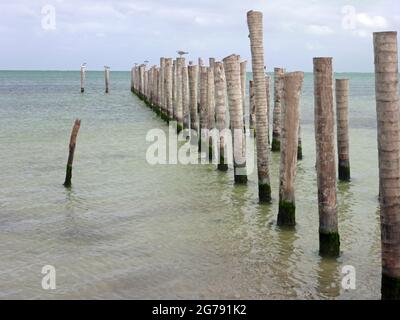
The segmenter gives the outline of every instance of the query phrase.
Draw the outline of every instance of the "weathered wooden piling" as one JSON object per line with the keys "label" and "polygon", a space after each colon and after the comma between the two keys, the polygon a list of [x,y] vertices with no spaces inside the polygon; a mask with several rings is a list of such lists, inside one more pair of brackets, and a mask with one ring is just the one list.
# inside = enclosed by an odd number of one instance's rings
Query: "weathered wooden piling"
{"label": "weathered wooden piling", "polygon": [[173,106],[173,114],[172,118],[175,120],[176,120],[177,114],[177,61],[175,58],[173,61],[173,69],[172,82],[173,90],[172,94]]}
{"label": "weathered wooden piling", "polygon": [[172,89],[173,91],[172,84],[172,58],[166,58],[165,61],[165,95],[166,107],[168,119],[168,121],[172,120],[173,113],[172,98]]}
{"label": "weathered wooden piling", "polygon": [[84,93],[85,83],[85,79],[86,67],[85,65],[81,65],[80,70],[80,89],[81,93]]}
{"label": "weathered wooden piling", "polygon": [[219,159],[217,167],[219,171],[228,171],[228,162],[225,155],[225,148],[226,138],[224,134],[226,127],[226,82],[224,68],[222,62],[215,62],[214,67],[215,98],[216,127],[218,129],[220,136],[219,145]]}
{"label": "weathered wooden piling", "polygon": [[240,71],[241,85],[242,103],[243,117],[243,121],[244,125],[243,126],[245,132],[246,130],[246,90],[247,76],[247,72],[246,68],[247,64],[247,61],[243,61],[241,62],[240,63]]}
{"label": "weathered wooden piling", "polygon": [[292,72],[284,75],[284,82],[282,112],[280,155],[280,173],[279,196],[279,210],[277,222],[278,225],[291,227],[295,225],[295,213],[296,209],[295,200],[295,192],[294,185],[296,173],[298,140],[299,116],[299,104],[302,84],[304,76],[304,72]]}
{"label": "weathered wooden piling", "polygon": [[165,104],[165,57],[160,57],[160,74],[159,78],[160,82],[159,87],[159,105],[160,109],[161,117],[163,120],[167,120],[166,116],[167,112]]}
{"label": "weathered wooden piling", "polygon": [[280,145],[281,123],[281,108],[282,98],[283,78],[285,71],[281,68],[274,68],[274,99],[273,120],[273,124],[272,141],[271,150],[274,152],[280,152]]}
{"label": "weathered wooden piling", "polygon": [[243,124],[243,118],[241,85],[239,56],[233,54],[224,58],[223,61],[226,79],[228,100],[231,123],[231,127],[233,140],[233,153],[234,175],[235,183],[240,184],[247,184],[246,159],[244,150],[245,140]]}
{"label": "weathered wooden piling", "polygon": [[208,129],[208,119],[209,121],[208,114],[207,96],[208,80],[208,76],[207,67],[203,66],[200,69],[200,97],[199,107],[200,121],[200,131],[199,146],[199,150],[202,152],[206,151],[208,155],[209,150],[204,150],[204,146],[208,144],[208,136],[209,138]]}
{"label": "weathered wooden piling", "polygon": [[196,65],[189,65],[188,68],[189,88],[190,122],[191,130],[194,130],[198,135],[199,129],[199,122],[197,109],[198,91],[198,85],[197,87],[198,79],[198,69]]}
{"label": "weathered wooden piling", "polygon": [[268,130],[267,107],[267,102],[265,78],[264,67],[264,55],[263,32],[263,16],[262,12],[252,10],[247,12],[247,21],[249,32],[252,60],[252,67],[255,97],[256,127],[257,162],[259,198],[260,202],[271,202],[271,192],[269,172],[268,159],[269,154],[268,145]]}
{"label": "weathered wooden piling", "polygon": [[76,145],[76,141],[78,133],[80,127],[81,121],[80,119],[76,119],[71,133],[69,147],[69,154],[67,162],[66,173],[66,175],[64,185],[65,187],[69,187],[71,186],[72,174],[72,168],[74,156],[75,149]]}
{"label": "weathered wooden piling", "polygon": [[317,171],[318,196],[319,216],[319,241],[320,245],[319,250],[321,256],[338,256],[340,252],[340,241],[338,228],[336,181],[335,147],[334,146],[334,120],[333,97],[333,85],[332,58],[314,58],[313,62],[314,66],[314,110],[316,149],[317,159],[316,163]]}
{"label": "weathered wooden piling", "polygon": [[180,132],[183,128],[183,97],[182,90],[183,84],[182,86],[183,81],[182,74],[182,68],[184,67],[185,63],[185,58],[181,57],[179,57],[175,60],[177,60],[177,65],[176,69],[177,75],[177,80],[176,84],[177,88],[177,97],[176,106],[177,110],[176,113],[177,127],[177,131]]}
{"label": "weathered wooden piling", "polygon": [[270,105],[270,78],[267,74],[265,77],[266,96],[267,98],[267,129],[268,141],[268,145],[270,145],[270,118]]}
{"label": "weathered wooden piling", "polygon": [[254,82],[255,81],[251,80],[249,82],[249,124],[250,130],[254,130],[255,131],[256,122],[255,105],[255,97],[254,86]]}
{"label": "weathered wooden piling", "polygon": [[[215,92],[214,75],[214,71],[212,66],[211,68],[211,59],[210,61],[210,65],[207,69],[207,95],[208,117],[208,124],[209,134],[215,127]],[[209,135],[209,160],[212,160],[213,156],[213,146],[212,135]]]}
{"label": "weathered wooden piling", "polygon": [[107,66],[103,67],[105,68],[105,93],[109,93],[109,84],[110,68]]}
{"label": "weathered wooden piling", "polygon": [[378,143],[379,173],[380,199],[382,273],[381,288],[382,300],[400,300],[400,294],[400,153],[400,147],[399,136],[400,132],[399,115],[398,74],[398,55],[397,32],[377,32],[373,34],[375,69],[375,88],[377,119]]}
{"label": "weathered wooden piling", "polygon": [[338,164],[338,172],[339,180],[344,181],[350,181],[350,172],[349,149],[348,119],[348,106],[349,84],[349,79],[336,79],[335,92],[336,90],[336,107],[337,129],[337,142]]}
{"label": "weathered wooden piling", "polygon": [[190,119],[189,98],[189,86],[188,71],[188,67],[183,65],[182,70],[182,97],[183,117],[183,128],[185,129],[189,129],[190,125]]}
{"label": "weathered wooden piling", "polygon": [[298,145],[297,160],[302,160],[303,158],[302,142],[301,135],[301,125],[299,122],[298,139]]}

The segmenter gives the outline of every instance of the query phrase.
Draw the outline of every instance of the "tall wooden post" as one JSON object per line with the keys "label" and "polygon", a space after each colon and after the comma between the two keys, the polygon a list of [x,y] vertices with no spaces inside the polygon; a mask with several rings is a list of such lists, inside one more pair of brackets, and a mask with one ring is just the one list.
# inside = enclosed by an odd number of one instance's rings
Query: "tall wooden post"
{"label": "tall wooden post", "polygon": [[241,85],[242,103],[243,117],[243,121],[244,125],[243,126],[245,132],[246,130],[246,115],[245,117],[246,111],[246,90],[247,76],[247,72],[246,68],[247,64],[247,61],[244,61],[240,62],[240,71]]}
{"label": "tall wooden post", "polygon": [[298,141],[299,115],[299,104],[302,84],[304,76],[303,72],[288,73],[284,77],[284,82],[282,112],[280,155],[280,173],[279,196],[279,210],[277,223],[281,226],[288,226],[290,227],[295,225],[295,213],[296,209],[295,200],[295,190],[294,186],[296,173]]}
{"label": "tall wooden post", "polygon": [[182,96],[183,116],[183,128],[185,129],[189,129],[190,123],[190,119],[189,98],[189,86],[188,71],[188,67],[183,65],[182,70]]}
{"label": "tall wooden post", "polygon": [[133,66],[131,69],[131,92],[134,92],[134,88],[135,76],[135,69]]}
{"label": "tall wooden post", "polygon": [[105,66],[105,93],[109,93],[109,82],[110,68],[107,66]]}
{"label": "tall wooden post", "polygon": [[314,98],[315,114],[314,118],[317,160],[317,174],[318,194],[319,216],[319,234],[320,246],[319,251],[321,256],[338,256],[340,252],[340,242],[338,228],[336,181],[336,172],[334,138],[334,121],[333,98],[333,85],[332,58],[314,58]]}
{"label": "tall wooden post", "polygon": [[254,84],[255,98],[256,122],[256,135],[257,157],[258,181],[259,198],[260,202],[271,202],[271,192],[268,160],[269,156],[268,139],[267,99],[265,79],[264,64],[263,24],[263,16],[262,12],[254,11],[249,11],[247,14],[247,22],[249,30],[252,59],[252,67]]}
{"label": "tall wooden post", "polygon": [[243,118],[241,85],[239,56],[233,54],[223,59],[224,66],[227,86],[227,91],[230,115],[233,140],[233,152],[234,174],[235,183],[240,184],[246,184],[247,182],[246,159],[244,150],[245,142],[243,123]]}
{"label": "tall wooden post", "polygon": [[197,107],[197,103],[198,97],[197,99],[198,87],[197,85],[198,81],[198,69],[196,65],[190,65],[188,68],[189,86],[189,90],[190,112],[190,122],[191,130],[195,130],[198,134],[199,130],[199,127]]}
{"label": "tall wooden post", "polygon": [[208,153],[209,150],[204,150],[204,145],[208,145],[208,119],[209,121],[208,113],[207,96],[208,80],[208,76],[207,67],[203,66],[200,69],[200,101],[199,105],[200,121],[200,128],[199,149],[202,152],[206,151]]}
{"label": "tall wooden post", "polygon": [[180,132],[183,128],[183,105],[182,84],[183,80],[182,75],[182,69],[185,64],[185,58],[181,57],[180,57],[176,59],[177,61],[177,65],[176,69],[177,75],[177,84],[176,82],[177,88],[177,99],[176,103],[177,111],[176,117],[177,123],[177,131]]}
{"label": "tall wooden post", "polygon": [[399,112],[398,79],[398,55],[397,32],[378,32],[373,34],[375,64],[375,88],[377,119],[379,168],[380,202],[381,232],[382,270],[382,278],[381,287],[382,299],[399,300],[400,296],[400,156],[399,133],[400,135]]}
{"label": "tall wooden post", "polygon": [[71,186],[72,174],[72,168],[77,137],[81,122],[81,120],[77,119],[76,119],[71,133],[69,147],[69,153],[66,170],[66,175],[64,185],[65,187],[69,187]]}
{"label": "tall wooden post", "polygon": [[219,148],[219,159],[217,167],[219,171],[228,171],[228,162],[225,158],[225,147],[226,139],[224,134],[226,127],[226,82],[224,68],[222,62],[215,62],[214,67],[215,98],[216,127],[218,130],[220,135]]}
{"label": "tall wooden post", "polygon": [[271,150],[275,152],[280,152],[280,145],[281,123],[281,110],[283,81],[283,77],[285,72],[283,68],[274,68],[274,99],[273,122],[273,126],[272,141]]}
{"label": "tall wooden post", "polygon": [[346,181],[350,181],[350,172],[349,149],[349,144],[348,121],[348,106],[349,84],[349,79],[336,79],[336,107],[337,129],[337,142],[338,164],[338,170],[339,180]]}
{"label": "tall wooden post", "polygon": [[[215,128],[215,92],[214,77],[214,73],[213,66],[212,68],[211,66],[207,68],[207,95],[208,117],[208,126],[209,132],[210,134],[211,130]],[[209,135],[209,160],[212,160],[213,156],[213,144],[212,137],[213,136]],[[211,65],[211,60],[210,63]]]}
{"label": "tall wooden post", "polygon": [[166,107],[168,119],[168,121],[172,119],[173,108],[172,103],[172,58],[166,58],[165,61],[165,95]]}
{"label": "tall wooden post", "polygon": [[173,113],[173,119],[176,120],[177,114],[177,61],[175,58],[173,61],[173,65],[172,84],[173,88],[172,95]]}
{"label": "tall wooden post", "polygon": [[268,144],[269,146],[271,142],[270,139],[270,112],[271,108],[270,99],[270,78],[267,74],[265,77],[265,82],[267,102],[267,130],[268,140]]}
{"label": "tall wooden post", "polygon": [[250,130],[254,130],[255,132],[256,121],[255,98],[254,85],[254,81],[250,79],[249,84],[249,124]]}
{"label": "tall wooden post", "polygon": [[86,67],[83,65],[81,65],[80,70],[80,89],[81,93],[84,93],[85,83],[85,77]]}

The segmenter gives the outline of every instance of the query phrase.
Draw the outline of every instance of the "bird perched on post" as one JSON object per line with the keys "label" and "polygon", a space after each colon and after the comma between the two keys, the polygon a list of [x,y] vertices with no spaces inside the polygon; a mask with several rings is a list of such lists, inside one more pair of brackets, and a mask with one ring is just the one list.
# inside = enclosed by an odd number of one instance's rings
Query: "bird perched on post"
{"label": "bird perched on post", "polygon": [[180,50],[176,52],[181,56],[179,57],[181,57],[186,54],[188,54],[188,52],[182,51]]}

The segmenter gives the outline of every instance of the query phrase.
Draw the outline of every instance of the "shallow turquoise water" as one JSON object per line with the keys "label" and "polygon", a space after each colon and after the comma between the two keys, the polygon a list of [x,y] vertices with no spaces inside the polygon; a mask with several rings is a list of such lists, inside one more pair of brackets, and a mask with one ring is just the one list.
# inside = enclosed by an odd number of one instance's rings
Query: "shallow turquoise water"
{"label": "shallow turquoise water", "polygon": [[[87,72],[86,94],[79,94],[79,72],[18,72],[0,71],[0,256],[0,299],[25,298],[183,298],[328,299],[380,298],[380,244],[374,79],[372,74],[341,74],[336,76],[350,78],[350,132],[352,183],[338,185],[339,222],[342,255],[336,260],[321,259],[318,255],[318,221],[313,122],[313,86],[311,74],[306,74],[301,105],[304,160],[299,163],[296,183],[297,227],[293,231],[279,229],[276,225],[278,190],[279,154],[271,154],[273,205],[258,205],[256,172],[250,174],[248,186],[233,186],[233,169],[226,174],[216,171],[214,165],[167,165],[151,166],[146,162],[145,154],[150,143],[145,140],[146,133],[153,128],[169,129],[159,118],[130,92],[130,72],[111,72],[111,90],[109,95],[104,95],[103,72]],[[72,190],[63,187],[70,131],[75,117],[82,118],[75,157]],[[41,289],[42,267],[48,264],[56,267],[57,290],[49,291]],[[345,291],[341,287],[343,265],[353,265],[356,269],[356,290]]]}

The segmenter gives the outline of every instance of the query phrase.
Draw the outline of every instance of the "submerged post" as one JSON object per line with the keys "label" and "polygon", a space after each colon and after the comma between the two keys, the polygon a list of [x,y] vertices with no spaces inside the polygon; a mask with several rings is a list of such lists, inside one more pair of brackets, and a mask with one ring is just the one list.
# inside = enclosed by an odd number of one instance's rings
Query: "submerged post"
{"label": "submerged post", "polygon": [[247,14],[247,23],[249,28],[252,60],[252,67],[254,84],[255,98],[256,126],[257,167],[258,171],[258,182],[259,198],[260,202],[271,202],[271,192],[269,171],[268,158],[269,154],[268,145],[268,130],[267,107],[267,100],[265,79],[264,66],[263,24],[263,13],[256,11],[249,11]]}
{"label": "submerged post", "polygon": [[225,160],[225,147],[226,139],[224,134],[226,127],[226,82],[223,64],[222,62],[215,62],[214,67],[215,98],[216,127],[218,130],[220,135],[219,148],[219,159],[217,167],[219,171],[228,171],[228,163],[226,158]]}
{"label": "submerged post", "polygon": [[85,64],[82,64],[80,68],[80,89],[81,93],[84,93],[85,81],[85,76],[86,68]]}
{"label": "submerged post", "polygon": [[284,77],[284,83],[282,113],[281,142],[280,159],[280,173],[279,196],[279,210],[277,223],[281,226],[287,226],[291,227],[295,225],[295,192],[294,185],[296,173],[298,139],[299,117],[299,104],[302,84],[304,76],[303,72],[288,73]]}
{"label": "submerged post", "polygon": [[319,241],[320,245],[319,250],[321,256],[339,256],[340,250],[340,242],[338,230],[337,204],[336,183],[336,169],[335,158],[334,133],[333,87],[332,58],[314,58],[313,62],[314,66],[314,112],[317,161],[316,160],[317,170],[318,198],[319,214]]}
{"label": "submerged post", "polygon": [[274,98],[273,121],[273,126],[272,141],[271,150],[274,152],[280,152],[280,145],[281,123],[281,111],[283,80],[284,72],[284,68],[274,68]]}
{"label": "submerged post", "polygon": [[349,181],[350,179],[349,145],[348,122],[348,106],[349,84],[349,79],[336,79],[336,106],[337,128],[337,142],[338,164],[338,170],[339,180],[344,181]]}
{"label": "submerged post", "polygon": [[233,141],[233,153],[234,175],[235,184],[247,184],[246,159],[244,149],[245,143],[244,138],[243,126],[242,95],[241,90],[240,67],[239,56],[233,54],[224,58],[223,61],[225,72],[230,116]]}
{"label": "submerged post", "polygon": [[373,34],[375,64],[375,84],[378,138],[379,176],[380,194],[381,239],[382,257],[382,273],[381,288],[382,300],[400,300],[400,181],[399,132],[400,128],[399,117],[398,72],[397,32],[378,32]]}
{"label": "submerged post", "polygon": [[69,187],[71,186],[72,174],[72,168],[75,149],[77,136],[80,127],[81,121],[82,120],[76,119],[71,133],[69,147],[69,153],[66,170],[66,175],[64,185],[65,187]]}
{"label": "submerged post", "polygon": [[105,68],[105,93],[109,93],[109,80],[110,68],[107,66],[103,67]]}

